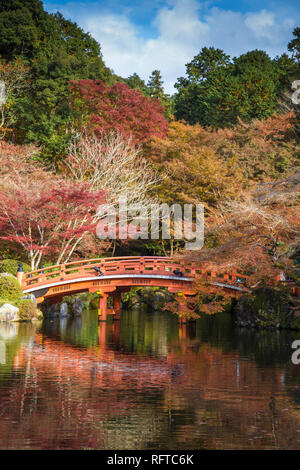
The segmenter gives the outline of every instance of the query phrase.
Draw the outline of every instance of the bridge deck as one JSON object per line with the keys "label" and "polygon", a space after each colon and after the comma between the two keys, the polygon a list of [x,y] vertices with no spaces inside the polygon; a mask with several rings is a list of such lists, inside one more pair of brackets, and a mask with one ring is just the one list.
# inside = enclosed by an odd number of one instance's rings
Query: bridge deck
{"label": "bridge deck", "polygon": [[[177,293],[181,292],[185,295],[194,295],[196,291],[193,281],[201,279],[213,286],[234,291],[245,291],[248,276],[243,273],[234,272],[230,274],[224,274],[212,272],[202,269],[196,264],[182,260],[178,261],[165,257],[130,257],[100,258],[80,261],[43,268],[28,273],[18,272],[18,279],[25,293],[33,293],[40,304],[45,298],[50,298],[56,302],[64,296],[86,291],[99,293],[99,317],[105,321],[108,312],[107,307],[107,299],[110,295],[113,300],[113,312],[116,318],[119,318],[121,307],[121,293],[128,291],[131,287],[144,286],[158,286],[167,288],[170,292]],[[295,295],[300,295],[300,287],[294,287]]]}
{"label": "bridge deck", "polygon": [[[243,290],[241,286],[235,287],[234,283],[241,278],[240,274],[218,274],[199,269],[199,266],[194,263],[188,263],[184,261],[178,261],[165,257],[131,257],[100,258],[80,261],[39,269],[22,275],[21,284],[25,293],[33,293],[40,302],[46,297],[56,297],[70,293],[86,291],[95,292],[101,290],[105,292],[112,292],[118,288],[128,289],[132,286],[159,286],[168,288],[172,293],[181,290],[187,294],[193,294],[192,282],[197,278],[207,279],[212,284],[236,290]],[[246,281],[246,276],[242,278]]]}

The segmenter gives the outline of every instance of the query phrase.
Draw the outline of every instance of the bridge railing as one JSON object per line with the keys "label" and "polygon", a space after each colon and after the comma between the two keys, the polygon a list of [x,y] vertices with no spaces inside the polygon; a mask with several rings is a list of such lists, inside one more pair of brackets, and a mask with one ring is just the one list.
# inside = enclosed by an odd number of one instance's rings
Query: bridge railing
{"label": "bridge railing", "polygon": [[159,257],[142,257],[136,256],[134,257],[96,258],[97,259],[84,260],[43,268],[24,274],[22,282],[23,288],[31,286],[47,284],[61,280],[69,280],[77,278],[84,278],[97,275],[97,271],[93,268],[99,268],[103,275],[140,274],[148,274],[166,275],[172,273],[174,269],[179,268],[181,272],[185,275],[189,274],[190,278],[194,273],[193,269],[186,269],[183,263],[179,262],[174,262],[171,258]]}
{"label": "bridge railing", "polygon": [[163,257],[151,257],[131,256],[129,257],[98,258],[87,260],[82,260],[40,269],[27,273],[23,274],[22,285],[23,289],[64,281],[95,276],[99,273],[93,268],[98,268],[104,276],[115,275],[129,275],[148,274],[161,276],[164,275],[174,275],[174,270],[177,269],[181,272],[183,276],[190,278],[199,278],[229,284],[238,282],[245,283],[247,279],[247,275],[237,273],[227,274],[217,273],[199,269],[199,266],[194,263],[182,261],[175,261],[171,258]]}

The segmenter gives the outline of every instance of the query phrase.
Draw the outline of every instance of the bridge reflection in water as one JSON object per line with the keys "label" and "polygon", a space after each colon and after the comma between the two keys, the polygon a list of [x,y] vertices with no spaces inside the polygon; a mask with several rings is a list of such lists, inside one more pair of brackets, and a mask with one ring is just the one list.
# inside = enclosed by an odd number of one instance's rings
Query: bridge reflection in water
{"label": "bridge reflection in water", "polygon": [[97,312],[88,312],[82,319],[46,321],[36,329],[33,325],[22,325],[10,336],[7,331],[0,333],[1,340],[5,342],[7,365],[0,365],[0,448],[138,449],[155,448],[161,449],[222,448],[300,448],[300,370],[290,363],[290,347],[294,333],[253,332],[243,329],[234,329],[230,316],[222,315],[218,319],[206,318],[190,325],[178,326],[176,318],[164,313],[152,313],[124,312],[120,322],[97,323]]}

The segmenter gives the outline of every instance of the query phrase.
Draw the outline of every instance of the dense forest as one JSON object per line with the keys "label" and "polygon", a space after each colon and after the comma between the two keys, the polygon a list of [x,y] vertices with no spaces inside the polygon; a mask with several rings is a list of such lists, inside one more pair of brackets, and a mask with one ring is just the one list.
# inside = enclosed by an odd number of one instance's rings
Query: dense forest
{"label": "dense forest", "polygon": [[[248,270],[252,287],[271,285],[282,270],[297,282],[300,257],[300,219],[299,200],[300,178],[300,104],[290,98],[293,93],[292,84],[300,78],[300,28],[294,29],[285,53],[272,59],[262,50],[250,51],[237,57],[231,57],[223,50],[205,46],[187,63],[185,76],[177,79],[174,96],[166,95],[160,70],[154,70],[147,83],[135,73],[126,78],[117,75],[105,65],[100,44],[76,24],[60,15],[46,13],[40,0],[0,0],[0,80],[5,83],[6,101],[0,102],[0,202],[1,258],[21,260],[32,268],[87,257],[129,254],[174,255],[196,260],[209,269],[224,272],[231,269]],[[128,202],[150,206],[155,200],[164,203],[203,203],[205,207],[205,247],[199,252],[183,252],[183,240],[100,240],[96,237],[97,207],[103,202],[117,204],[120,195],[127,196]],[[220,308],[220,293],[216,292],[206,302],[208,313]],[[199,297],[206,295],[205,287],[199,283]]]}

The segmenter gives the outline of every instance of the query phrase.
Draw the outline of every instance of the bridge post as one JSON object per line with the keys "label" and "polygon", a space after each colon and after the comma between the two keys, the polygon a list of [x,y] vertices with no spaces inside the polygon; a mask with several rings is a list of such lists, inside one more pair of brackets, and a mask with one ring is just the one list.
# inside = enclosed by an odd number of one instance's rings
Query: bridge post
{"label": "bridge post", "polygon": [[113,308],[115,313],[113,318],[114,320],[118,320],[120,319],[121,307],[121,294],[119,290],[117,290],[112,293],[113,299]]}
{"label": "bridge post", "polygon": [[21,263],[18,264],[17,275],[17,279],[19,283],[21,286],[22,288],[23,275],[24,277],[23,264]]}
{"label": "bridge post", "polygon": [[103,292],[99,298],[98,318],[98,321],[106,321],[107,319],[107,300],[108,294]]}

